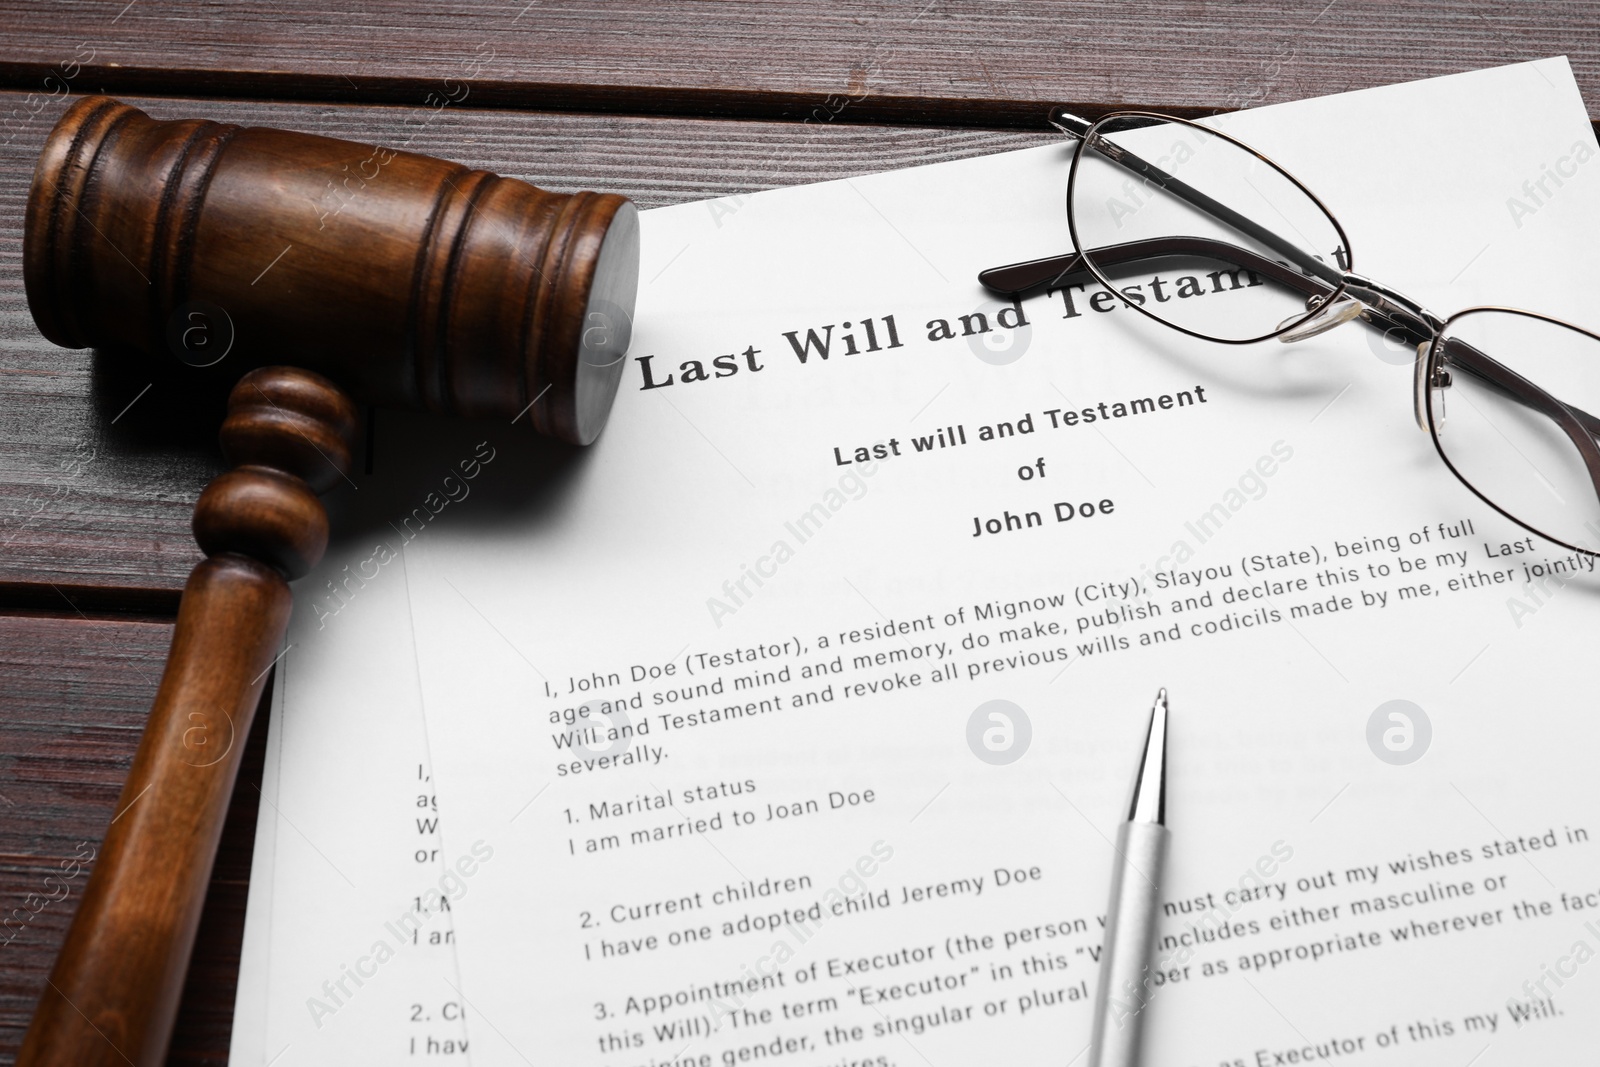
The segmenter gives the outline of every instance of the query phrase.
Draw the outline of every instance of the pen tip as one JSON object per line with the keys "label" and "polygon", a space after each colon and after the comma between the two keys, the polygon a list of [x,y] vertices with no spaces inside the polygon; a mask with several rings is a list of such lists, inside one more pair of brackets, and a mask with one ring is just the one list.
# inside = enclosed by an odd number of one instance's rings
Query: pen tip
{"label": "pen tip", "polygon": [[1151,711],[1149,728],[1138,774],[1135,780],[1129,821],[1165,824],[1165,810],[1166,722],[1168,713],[1167,692],[1164,687],[1159,690]]}

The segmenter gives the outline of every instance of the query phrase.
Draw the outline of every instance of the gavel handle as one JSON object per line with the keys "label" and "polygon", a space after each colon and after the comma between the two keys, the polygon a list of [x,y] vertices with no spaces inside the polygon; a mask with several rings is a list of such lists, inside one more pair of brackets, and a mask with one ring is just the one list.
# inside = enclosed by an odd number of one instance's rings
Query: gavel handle
{"label": "gavel handle", "polygon": [[85,892],[30,1027],[18,1065],[160,1064],[164,1061],[227,808],[259,697],[288,622],[291,598],[286,580],[271,568],[248,557],[225,555],[197,565],[186,585],[168,661],[145,731]]}
{"label": "gavel handle", "polygon": [[316,462],[348,465],[355,409],[329,382],[307,372],[269,367],[246,376],[234,390],[223,434],[225,452],[248,463],[213,480],[196,506],[195,535],[210,557],[195,567],[185,587],[169,657],[143,737],[78,909],[16,1061],[23,1067],[157,1067],[164,1062],[227,809],[264,681],[281,646],[292,605],[288,579],[310,569],[327,543],[327,517],[306,479],[325,485],[339,470],[318,471]]}

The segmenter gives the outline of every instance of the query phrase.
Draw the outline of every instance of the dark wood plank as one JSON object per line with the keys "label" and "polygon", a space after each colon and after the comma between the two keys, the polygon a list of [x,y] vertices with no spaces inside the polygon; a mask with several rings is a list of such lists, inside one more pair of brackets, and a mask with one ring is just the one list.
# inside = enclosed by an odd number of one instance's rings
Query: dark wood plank
{"label": "dark wood plank", "polygon": [[[0,1064],[11,1063],[85,884],[87,870],[65,878],[63,863],[97,850],[114,810],[155,689],[172,630],[165,622],[0,615],[0,918],[10,919],[0,935]],[[171,1056],[174,1064],[226,1063],[265,743],[265,713],[250,738],[213,879]]]}
{"label": "dark wood plank", "polygon": [[[221,394],[188,390],[176,359],[157,365],[141,358],[56,348],[39,336],[27,311],[19,267],[23,208],[38,146],[59,105],[35,129],[0,149],[0,605],[70,612],[74,605],[89,610],[173,611],[177,592],[199,556],[189,532],[191,507],[200,489],[221,466],[214,440],[221,417]],[[625,193],[645,207],[851,175],[1042,143],[1048,134],[780,123],[750,123],[486,111],[461,108],[412,109],[204,100],[128,100],[161,117],[205,116],[246,124],[275,125],[410,148],[516,176],[560,191],[597,188]],[[0,93],[0,110],[18,101],[17,94]]]}
{"label": "dark wood plank", "polygon": [[1038,126],[1043,102],[1151,106],[1194,112],[1312,96],[1555,54],[1571,54],[1583,89],[1600,109],[1600,10],[1592,3],[1479,0],[1227,0],[1121,3],[1106,0],[620,0],[410,0],[337,4],[292,0],[251,8],[200,0],[124,4],[126,0],[5,0],[0,15],[10,38],[0,75],[8,86],[46,92],[45,78],[87,61],[76,82],[130,91],[420,104],[448,80],[470,80],[474,105],[766,118],[802,118],[832,95],[851,98],[841,121]]}

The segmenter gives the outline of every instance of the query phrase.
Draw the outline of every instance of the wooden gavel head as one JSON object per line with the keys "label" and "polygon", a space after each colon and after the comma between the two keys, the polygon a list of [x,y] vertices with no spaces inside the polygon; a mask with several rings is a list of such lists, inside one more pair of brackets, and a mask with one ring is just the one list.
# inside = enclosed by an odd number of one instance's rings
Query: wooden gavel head
{"label": "wooden gavel head", "polygon": [[200,120],[160,121],[107,97],[86,97],[68,109],[49,136],[37,166],[28,202],[24,243],[24,276],[30,308],[41,333],[63,347],[125,346],[199,367],[215,363],[242,373],[260,365],[289,363],[322,372],[362,402],[511,420],[526,412],[539,432],[578,444],[593,442],[604,424],[621,377],[638,284],[638,211],[624,197],[586,192],[564,195],[432,157],[313,135]]}

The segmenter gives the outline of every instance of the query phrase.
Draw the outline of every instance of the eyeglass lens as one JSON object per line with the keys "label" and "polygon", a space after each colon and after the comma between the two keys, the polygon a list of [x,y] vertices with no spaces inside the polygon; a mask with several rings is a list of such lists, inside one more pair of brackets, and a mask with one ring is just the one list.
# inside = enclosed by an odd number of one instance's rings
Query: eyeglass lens
{"label": "eyeglass lens", "polygon": [[1600,424],[1592,413],[1600,410],[1600,339],[1565,324],[1518,311],[1482,309],[1463,313],[1449,320],[1437,347],[1444,374],[1432,374],[1428,397],[1429,423],[1441,456],[1476,493],[1506,514],[1548,538],[1589,551],[1600,550],[1600,453],[1595,440]]}
{"label": "eyeglass lens", "polygon": [[1332,293],[1350,262],[1337,226],[1317,201],[1274,165],[1224,137],[1187,123],[1147,115],[1108,118],[1095,126],[1076,155],[1070,180],[1069,211],[1076,242],[1097,274],[1136,307],[1177,328],[1212,339],[1239,342],[1272,336],[1284,322],[1308,317],[1307,298]]}

